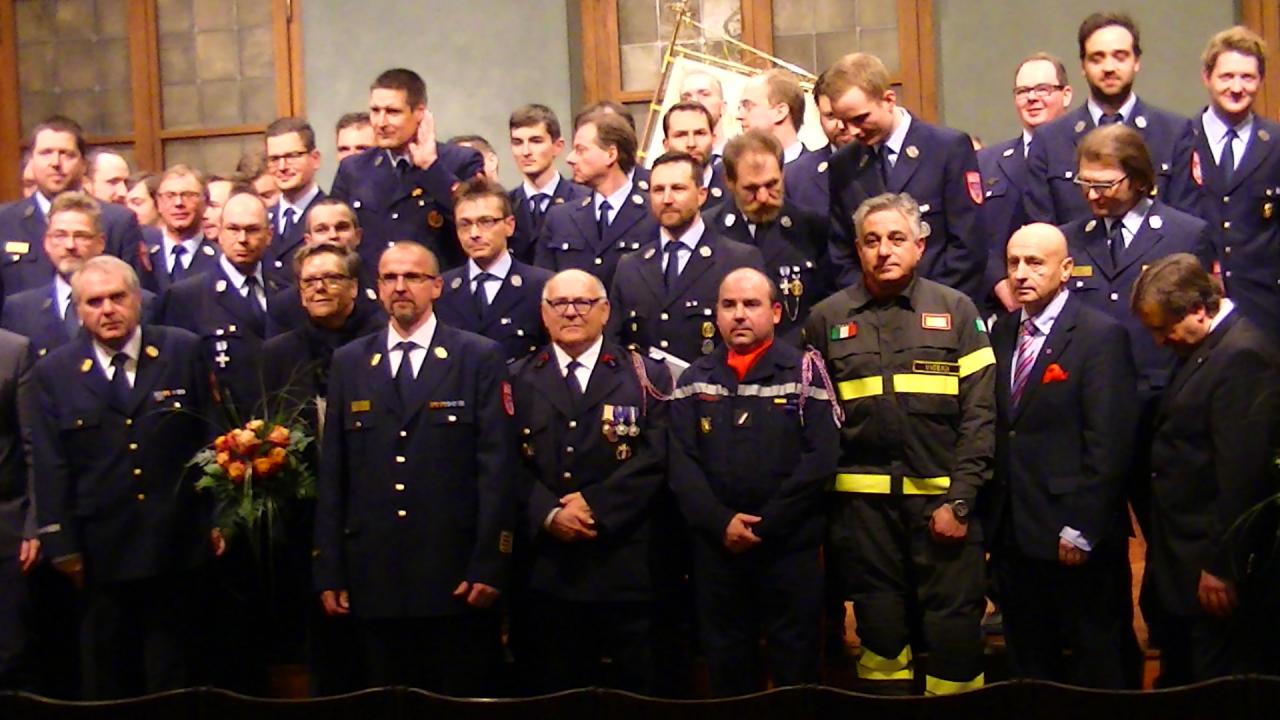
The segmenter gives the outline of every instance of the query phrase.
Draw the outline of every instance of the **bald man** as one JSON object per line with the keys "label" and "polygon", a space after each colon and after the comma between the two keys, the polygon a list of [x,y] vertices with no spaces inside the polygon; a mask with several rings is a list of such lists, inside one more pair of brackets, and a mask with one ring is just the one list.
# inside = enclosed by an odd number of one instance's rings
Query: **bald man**
{"label": "bald man", "polygon": [[[1010,237],[1006,252],[1008,282],[1021,308],[998,319],[990,336],[997,359],[997,453],[995,479],[987,506],[988,543],[1001,600],[1011,667],[1015,676],[1104,688],[1123,688],[1122,647],[1125,637],[1124,616],[1113,612],[1120,589],[1114,564],[1127,562],[1127,520],[1123,490],[1137,429],[1136,372],[1124,326],[1104,313],[1089,307],[1066,289],[1074,266],[1064,233],[1049,224],[1024,225]],[[1066,647],[1072,650],[1069,663],[1063,658]]]}

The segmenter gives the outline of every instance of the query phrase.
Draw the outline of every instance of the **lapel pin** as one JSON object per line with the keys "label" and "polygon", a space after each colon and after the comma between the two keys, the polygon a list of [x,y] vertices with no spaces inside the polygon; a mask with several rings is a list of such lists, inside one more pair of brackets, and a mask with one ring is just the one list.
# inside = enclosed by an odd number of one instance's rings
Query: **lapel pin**
{"label": "lapel pin", "polygon": [[152,345],[147,345],[144,350],[145,354],[149,357],[153,359],[159,357],[159,349]]}
{"label": "lapel pin", "polygon": [[591,196],[583,199],[581,203],[580,207],[584,207],[584,208],[591,204],[592,200]]}
{"label": "lapel pin", "polygon": [[415,187],[410,196],[416,198],[423,195],[423,189],[419,187]]}
{"label": "lapel pin", "polygon": [[565,199],[561,197],[556,197],[553,202],[557,205],[563,204],[565,201]]}
{"label": "lapel pin", "polygon": [[650,189],[649,181],[641,179],[638,183],[641,189],[646,191]]}
{"label": "lapel pin", "polygon": [[1134,122],[1135,126],[1139,129],[1145,129],[1148,123],[1144,115],[1136,117]]}
{"label": "lapel pin", "polygon": [[1257,137],[1262,141],[1267,142],[1271,139],[1268,131],[1264,129],[1260,129],[1257,133]]}
{"label": "lapel pin", "polygon": [[517,274],[512,274],[510,277],[510,282],[512,286],[518,288],[522,286],[523,282],[522,277]]}
{"label": "lapel pin", "polygon": [[375,167],[380,167],[385,157],[381,155],[376,155],[374,162]]}
{"label": "lapel pin", "polygon": [[632,195],[631,198],[632,202],[637,205],[642,205],[644,201],[640,195]]}
{"label": "lapel pin", "polygon": [[734,214],[730,213],[725,215],[723,222],[726,227],[731,227],[735,224],[736,217]]}
{"label": "lapel pin", "polygon": [[210,245],[204,245],[202,248],[202,252],[206,255],[212,257],[216,254],[215,249]]}
{"label": "lapel pin", "polygon": [[215,291],[219,293],[225,292],[227,287],[227,283],[224,279],[219,279],[215,285]]}
{"label": "lapel pin", "polygon": [[822,173],[826,172],[828,165],[828,161],[821,161],[817,167],[817,172]]}
{"label": "lapel pin", "polygon": [[87,373],[92,369],[93,365],[93,360],[87,358],[82,361],[80,368],[81,373]]}
{"label": "lapel pin", "polygon": [[451,289],[458,289],[462,284],[462,277],[456,277],[450,284]]}
{"label": "lapel pin", "polygon": [[436,357],[442,360],[448,358],[448,353],[445,348],[440,346],[436,346],[433,352]]}
{"label": "lapel pin", "polygon": [[1154,215],[1149,218],[1149,224],[1152,229],[1159,230],[1163,224],[1163,219],[1159,216]]}
{"label": "lapel pin", "polygon": [[1012,156],[1014,152],[1014,148],[1010,147],[1005,149],[1002,154],[1002,156],[1007,158]]}
{"label": "lapel pin", "polygon": [[655,254],[655,248],[649,248],[645,253],[643,257],[647,260],[652,258]]}
{"label": "lapel pin", "polygon": [[919,151],[917,147],[913,145],[909,145],[905,150],[906,155],[911,159],[915,159],[919,157]]}
{"label": "lapel pin", "polygon": [[1074,126],[1074,132],[1079,133],[1083,132],[1086,126],[1086,122],[1082,120],[1078,120]]}
{"label": "lapel pin", "polygon": [[788,228],[792,227],[792,222],[791,218],[787,215],[783,215],[780,220],[780,223],[783,228]]}
{"label": "lapel pin", "polygon": [[1097,219],[1091,219],[1086,224],[1084,229],[1086,233],[1092,232],[1097,224]]}
{"label": "lapel pin", "polygon": [[712,251],[710,247],[704,245],[699,248],[699,255],[704,258],[708,258],[712,255]]}
{"label": "lapel pin", "polygon": [[382,353],[374,353],[370,360],[370,367],[376,367],[379,363],[382,357]]}

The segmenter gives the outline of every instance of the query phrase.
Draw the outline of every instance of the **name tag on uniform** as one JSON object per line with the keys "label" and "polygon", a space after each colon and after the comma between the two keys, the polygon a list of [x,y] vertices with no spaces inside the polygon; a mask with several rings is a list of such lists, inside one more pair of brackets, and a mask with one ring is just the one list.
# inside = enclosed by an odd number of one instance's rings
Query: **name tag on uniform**
{"label": "name tag on uniform", "polygon": [[25,254],[29,252],[30,246],[28,242],[14,241],[5,242],[4,249],[4,253],[21,254]]}
{"label": "name tag on uniform", "polygon": [[355,400],[350,403],[350,411],[354,413],[361,412],[368,412],[371,408],[371,403],[367,400]]}
{"label": "name tag on uniform", "polygon": [[952,328],[951,314],[947,313],[923,313],[921,317],[921,325],[923,329],[946,331]]}
{"label": "name tag on uniform", "polygon": [[1076,265],[1072,267],[1071,276],[1074,277],[1092,277],[1093,273],[1093,268],[1089,265]]}
{"label": "name tag on uniform", "polygon": [[959,362],[934,361],[916,360],[912,364],[912,372],[923,374],[959,375]]}

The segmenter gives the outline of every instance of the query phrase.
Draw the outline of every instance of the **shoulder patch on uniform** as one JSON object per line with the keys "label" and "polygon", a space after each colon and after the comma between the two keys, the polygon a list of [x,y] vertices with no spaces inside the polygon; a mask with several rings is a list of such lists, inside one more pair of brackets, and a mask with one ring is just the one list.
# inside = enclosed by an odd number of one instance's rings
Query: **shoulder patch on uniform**
{"label": "shoulder patch on uniform", "polygon": [[975,318],[975,325],[977,332],[982,333],[987,333],[987,328],[984,322],[981,318]]}

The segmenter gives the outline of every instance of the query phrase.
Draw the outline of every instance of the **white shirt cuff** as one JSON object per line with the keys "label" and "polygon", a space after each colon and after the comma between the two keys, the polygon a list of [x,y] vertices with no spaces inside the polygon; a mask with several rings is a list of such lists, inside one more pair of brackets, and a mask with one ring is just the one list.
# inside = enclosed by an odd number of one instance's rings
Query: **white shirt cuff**
{"label": "white shirt cuff", "polygon": [[1061,539],[1065,540],[1077,548],[1086,552],[1092,552],[1092,545],[1084,535],[1077,530],[1068,526],[1063,526],[1059,535]]}

